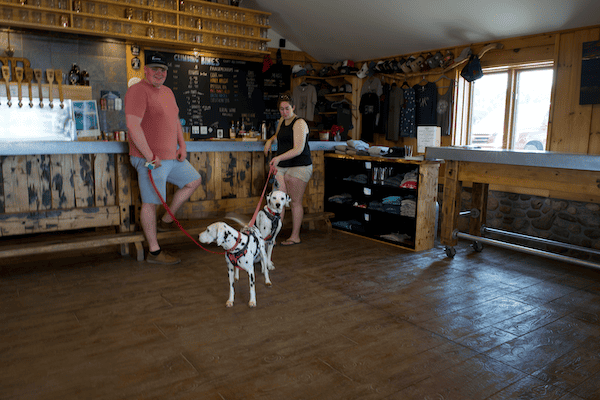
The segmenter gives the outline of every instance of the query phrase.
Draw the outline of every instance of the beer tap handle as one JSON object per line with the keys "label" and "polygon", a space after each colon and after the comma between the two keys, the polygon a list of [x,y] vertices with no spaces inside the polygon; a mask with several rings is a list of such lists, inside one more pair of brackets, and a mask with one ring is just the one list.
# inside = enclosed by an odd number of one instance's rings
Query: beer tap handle
{"label": "beer tap handle", "polygon": [[53,107],[53,90],[54,74],[54,70],[52,69],[47,69],[46,72],[46,76],[49,83],[49,104],[52,109]]}
{"label": "beer tap handle", "polygon": [[10,108],[12,104],[11,100],[10,85],[10,83],[9,85],[10,77],[10,67],[6,66],[2,66],[1,71],[2,69],[2,75],[5,82],[7,95],[8,103],[7,103]]}
{"label": "beer tap handle", "polygon": [[16,67],[15,70],[16,78],[18,85],[18,97],[19,101],[18,103],[19,107],[22,107],[23,103],[22,102],[22,86],[23,76],[24,72],[23,67]]}
{"label": "beer tap handle", "polygon": [[40,69],[34,69],[34,72],[35,78],[38,84],[39,97],[40,101],[40,108],[43,108],[43,102],[42,83],[42,70]]}
{"label": "beer tap handle", "polygon": [[33,106],[32,85],[33,75],[33,69],[29,68],[25,70],[25,72],[26,78],[28,82],[29,105],[31,109]]}
{"label": "beer tap handle", "polygon": [[54,73],[55,75],[56,80],[58,84],[60,103],[60,107],[64,109],[64,100],[62,84],[62,78],[63,74],[61,69],[55,69]]}

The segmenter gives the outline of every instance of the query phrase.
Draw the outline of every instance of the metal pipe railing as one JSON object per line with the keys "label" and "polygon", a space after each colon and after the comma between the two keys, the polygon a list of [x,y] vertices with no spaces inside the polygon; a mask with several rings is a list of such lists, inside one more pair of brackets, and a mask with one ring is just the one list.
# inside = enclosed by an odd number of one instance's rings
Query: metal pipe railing
{"label": "metal pipe railing", "polygon": [[501,241],[499,240],[482,237],[456,231],[452,234],[456,238],[460,238],[488,244],[513,250],[557,260],[576,264],[600,270],[600,265],[592,262],[587,261],[542,250],[532,248],[524,246]]}
{"label": "metal pipe railing", "polygon": [[600,256],[600,251],[595,250],[590,248],[584,247],[562,242],[537,237],[513,232],[498,229],[489,227],[482,225],[481,228],[481,234],[492,233],[506,236],[521,239],[532,241],[539,243],[556,246],[578,251],[590,253]]}

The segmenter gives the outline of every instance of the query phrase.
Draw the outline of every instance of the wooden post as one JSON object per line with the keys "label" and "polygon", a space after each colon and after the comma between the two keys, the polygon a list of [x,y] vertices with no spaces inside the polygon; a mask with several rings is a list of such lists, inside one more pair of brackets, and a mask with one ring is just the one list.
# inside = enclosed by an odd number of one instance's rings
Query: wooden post
{"label": "wooden post", "polygon": [[479,183],[474,182],[472,186],[472,209],[474,208],[480,211],[479,215],[476,218],[470,217],[469,226],[469,233],[472,235],[481,236],[481,227],[486,221],[487,206],[488,196],[488,192],[489,184]]}
{"label": "wooden post", "polygon": [[459,161],[446,161],[445,173],[444,180],[443,199],[441,221],[441,231],[440,240],[443,245],[450,246],[455,246],[459,241],[451,236],[458,225],[458,214],[460,207],[462,184],[458,179],[459,171]]}

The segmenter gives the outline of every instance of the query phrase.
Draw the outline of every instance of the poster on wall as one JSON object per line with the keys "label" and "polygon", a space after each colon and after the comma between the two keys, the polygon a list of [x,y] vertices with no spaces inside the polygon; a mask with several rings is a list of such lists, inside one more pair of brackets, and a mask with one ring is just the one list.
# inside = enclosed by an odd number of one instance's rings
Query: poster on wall
{"label": "poster on wall", "polygon": [[593,104],[600,104],[600,41],[596,41],[592,42],[583,42],[582,61],[581,84],[580,93],[580,105]]}
{"label": "poster on wall", "polygon": [[78,138],[87,137],[95,137],[100,136],[98,113],[96,100],[87,100],[85,101],[73,101],[73,113],[75,122],[75,126]]}

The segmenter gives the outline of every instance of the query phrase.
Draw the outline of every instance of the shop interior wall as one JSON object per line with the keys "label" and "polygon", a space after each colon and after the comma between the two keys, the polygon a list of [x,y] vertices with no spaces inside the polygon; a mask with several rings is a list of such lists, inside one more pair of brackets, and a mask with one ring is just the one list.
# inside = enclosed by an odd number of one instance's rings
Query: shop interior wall
{"label": "shop interior wall", "polygon": [[[93,100],[99,100],[101,91],[117,91],[123,97],[127,89],[126,57],[125,46],[122,42],[93,40],[89,38],[55,33],[42,34],[19,32],[10,32],[10,44],[15,49],[14,57],[23,57],[30,61],[31,68],[48,69],[61,69],[63,73],[63,84],[67,84],[67,76],[73,64],[77,64],[81,70],[86,70],[89,74]],[[126,129],[124,111],[99,111],[101,129],[108,132]],[[4,50],[7,46],[7,33],[2,33],[0,41],[0,48]]]}
{"label": "shop interior wall", "polygon": [[[513,38],[491,42],[479,43],[470,45],[475,54],[491,43],[501,43],[504,48],[487,52],[481,60],[483,68],[512,64],[555,61],[555,79],[552,97],[552,106],[549,130],[548,151],[590,154],[600,155],[600,105],[579,105],[579,96],[581,76],[582,46],[584,42],[600,40],[600,27],[590,27],[580,29]],[[410,74],[405,80],[411,87],[424,79],[431,81],[437,80],[442,74],[429,72],[421,75]],[[388,146],[412,145],[415,139],[402,139],[397,142],[388,142],[383,134],[375,134],[374,144]],[[442,147],[454,144],[454,136],[459,135],[462,122],[460,117],[453,123],[452,136],[442,137]],[[459,108],[467,103],[461,88],[464,80],[458,84],[455,100]],[[463,47],[436,49],[424,49],[424,52],[451,51],[456,55],[460,53]],[[380,79],[389,81],[404,82],[403,74],[396,77],[385,75]],[[448,77],[456,79],[462,66],[447,73]],[[445,80],[440,80],[438,84],[440,95],[445,91],[444,84]],[[414,54],[396,55],[394,58],[407,57]]]}
{"label": "shop interior wall", "polygon": [[[555,77],[549,123],[548,151],[600,155],[600,105],[579,105],[583,43],[600,40],[600,29],[595,27],[500,40],[504,48],[487,52],[481,61],[483,68],[514,64],[554,61]],[[523,188],[490,185],[487,218],[488,225],[497,228],[597,249],[600,249],[600,198],[581,197]],[[452,136],[442,137],[442,147],[460,143],[461,128],[465,123],[465,114],[458,113],[453,123]],[[467,107],[465,81],[459,78],[455,94],[456,109]],[[385,140],[385,136],[375,134],[375,144],[387,146],[415,145],[415,139],[393,142]],[[471,210],[471,190],[466,184],[463,188],[461,210]],[[424,78],[434,82],[440,75],[431,74],[424,76],[407,77],[408,85],[413,86]],[[468,231],[468,218],[460,218],[459,230]],[[487,43],[471,44],[474,53],[478,53]],[[460,67],[446,75],[452,78],[458,78]],[[458,55],[463,47],[449,49]],[[444,173],[443,164],[440,170],[440,178]],[[443,179],[440,179],[440,191],[443,187]]]}

